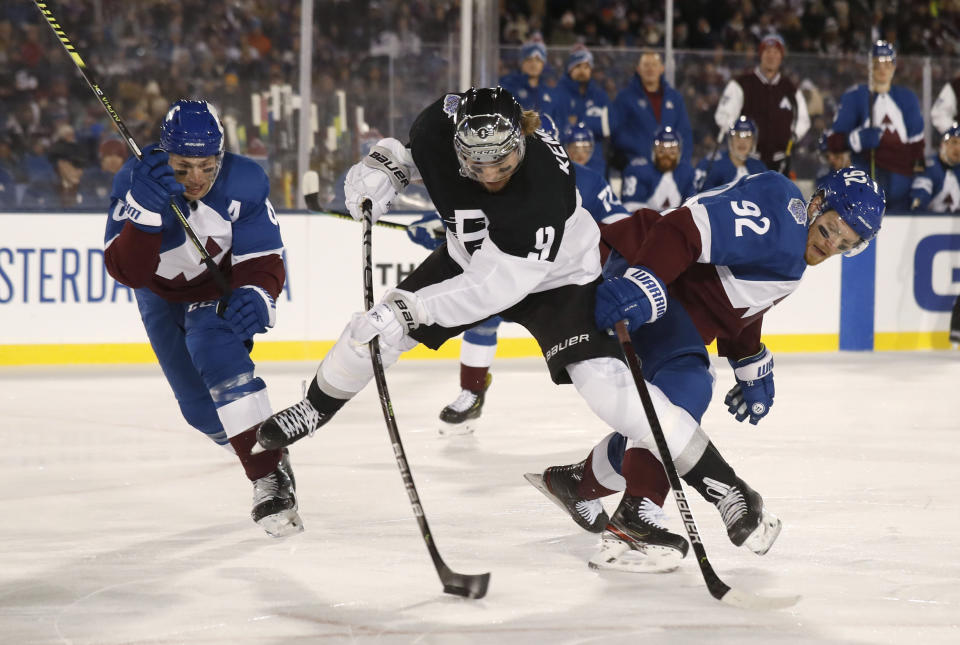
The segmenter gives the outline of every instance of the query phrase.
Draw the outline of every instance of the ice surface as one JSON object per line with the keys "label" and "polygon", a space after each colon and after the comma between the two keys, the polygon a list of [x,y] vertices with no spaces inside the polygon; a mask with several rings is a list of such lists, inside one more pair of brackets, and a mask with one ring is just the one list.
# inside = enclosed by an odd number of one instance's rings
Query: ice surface
{"label": "ice surface", "polygon": [[[647,575],[596,572],[585,566],[598,537],[584,532],[528,483],[522,473],[581,459],[605,431],[570,386],[554,387],[539,359],[497,361],[480,429],[474,437],[439,437],[436,415],[459,391],[455,362],[402,362],[387,374],[411,469],[440,551],[450,568],[462,573],[493,572],[488,597],[475,602],[443,594],[412,514],[392,453],[373,384],[317,435],[294,446],[293,457],[306,533],[284,540],[269,539],[249,518],[251,488],[234,458],[185,425],[157,366],[89,368],[7,368],[0,370],[0,500],[0,643],[96,645],[198,643],[223,644],[372,643],[378,644],[557,643],[960,643],[960,353],[913,353],[779,355],[776,370],[777,403],[758,427],[736,423],[721,404],[733,376],[718,362],[719,381],[704,426],[727,458],[784,521],[784,530],[772,551],[762,558],[729,544],[716,510],[688,491],[713,567],[730,586],[759,594],[804,596],[791,609],[757,613],[725,606],[708,595],[691,555],[673,574]],[[315,364],[261,365],[275,407],[293,403]],[[669,526],[682,533],[672,498],[667,499]]]}

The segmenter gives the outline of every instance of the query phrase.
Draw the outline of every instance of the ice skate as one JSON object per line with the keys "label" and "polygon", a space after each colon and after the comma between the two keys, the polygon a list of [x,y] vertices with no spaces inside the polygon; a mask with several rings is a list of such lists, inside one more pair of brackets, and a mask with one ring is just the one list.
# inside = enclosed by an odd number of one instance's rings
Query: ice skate
{"label": "ice skate", "polygon": [[720,512],[732,543],[737,546],[744,546],[759,555],[767,553],[777,538],[782,528],[782,522],[774,515],[766,510],[761,496],[738,477],[734,486],[728,486],[719,482],[712,482],[711,487],[721,493],[715,503]]}
{"label": "ice skate", "polygon": [[302,532],[304,528],[298,512],[298,505],[295,489],[295,481],[289,459],[288,451],[284,450],[280,463],[275,471],[253,482],[253,503],[251,518],[272,537],[285,537]]}
{"label": "ice skate", "polygon": [[545,470],[543,474],[528,473],[523,476],[549,499],[571,516],[576,523],[586,530],[595,533],[600,533],[608,523],[609,518],[600,500],[584,500],[577,495],[577,488],[581,480],[585,461],[576,464],[550,467]]}
{"label": "ice skate", "polygon": [[457,399],[442,409],[439,416],[441,422],[439,430],[440,434],[446,436],[472,434],[478,426],[478,420],[481,414],[486,392],[492,381],[492,375],[487,373],[483,389],[480,393],[463,389]]}
{"label": "ice skate", "polygon": [[262,423],[257,432],[257,441],[262,450],[271,450],[283,448],[305,437],[310,436],[333,416],[334,412],[326,413],[320,412],[312,405],[308,395],[299,402],[272,415]]}
{"label": "ice skate", "polygon": [[663,516],[662,509],[650,499],[631,496],[625,493],[620,504],[603,531],[600,548],[589,560],[589,566],[594,569],[623,571],[637,573],[664,573],[676,569],[690,547],[684,538],[667,530],[662,524]]}

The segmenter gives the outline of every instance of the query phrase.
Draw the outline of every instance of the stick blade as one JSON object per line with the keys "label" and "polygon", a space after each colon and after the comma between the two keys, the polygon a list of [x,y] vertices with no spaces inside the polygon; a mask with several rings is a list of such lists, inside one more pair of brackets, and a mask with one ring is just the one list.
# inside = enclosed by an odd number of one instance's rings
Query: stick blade
{"label": "stick blade", "polygon": [[798,595],[774,597],[762,596],[741,590],[731,588],[718,600],[729,605],[743,609],[756,610],[776,610],[788,608],[796,604],[802,597]]}
{"label": "stick blade", "polygon": [[450,594],[473,599],[479,599],[485,597],[489,583],[490,577],[490,573],[471,575],[458,574],[451,571],[441,579],[444,592]]}

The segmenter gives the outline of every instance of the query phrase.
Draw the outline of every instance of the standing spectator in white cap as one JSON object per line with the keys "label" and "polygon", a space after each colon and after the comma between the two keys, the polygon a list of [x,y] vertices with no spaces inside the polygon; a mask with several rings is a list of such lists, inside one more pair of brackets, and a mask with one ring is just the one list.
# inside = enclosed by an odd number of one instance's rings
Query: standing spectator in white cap
{"label": "standing spectator in white cap", "polygon": [[[592,79],[592,73],[594,58],[591,52],[582,44],[572,48],[566,63],[566,73],[551,91],[552,104],[549,113],[561,131],[568,125],[584,123],[594,135],[595,142],[601,142],[611,134],[608,114],[609,98],[603,88]],[[602,145],[595,145],[592,156],[587,164],[602,174],[605,170],[604,154]]]}
{"label": "standing spectator in white cap", "polygon": [[810,129],[810,120],[805,100],[802,93],[791,80],[781,73],[781,66],[785,53],[785,43],[778,34],[769,34],[761,40],[758,49],[761,61],[753,70],[735,77],[728,82],[715,113],[715,122],[721,129],[721,137],[732,128],[741,114],[753,120],[762,135],[757,142],[757,152],[767,168],[785,174],[789,174],[791,149]]}
{"label": "standing spectator in white cap", "polygon": [[499,81],[499,85],[508,90],[516,99],[523,109],[549,113],[552,108],[552,97],[549,89],[542,82],[542,75],[545,67],[547,52],[542,40],[535,39],[524,44],[520,51],[520,65],[519,70],[503,76]]}

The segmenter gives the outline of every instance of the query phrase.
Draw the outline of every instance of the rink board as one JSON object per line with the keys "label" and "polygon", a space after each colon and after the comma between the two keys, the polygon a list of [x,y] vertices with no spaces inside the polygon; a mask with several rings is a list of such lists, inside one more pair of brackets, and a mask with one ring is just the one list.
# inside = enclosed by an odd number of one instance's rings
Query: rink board
{"label": "rink board", "polygon": [[[59,363],[130,363],[154,361],[130,290],[107,276],[102,258],[104,216],[83,214],[0,213],[0,365]],[[288,281],[279,301],[276,327],[256,343],[255,356],[258,360],[292,360],[321,358],[352,313],[362,308],[361,227],[354,222],[314,215],[280,214]],[[856,286],[875,294],[875,348],[880,350],[946,348],[949,310],[960,289],[960,218],[948,216],[887,216],[877,253],[875,272],[867,271]],[[833,260],[808,271],[799,289],[765,316],[764,339],[774,351],[835,351],[840,345],[841,263]],[[411,271],[428,253],[410,242],[402,231],[376,227],[373,241],[374,283],[377,296]],[[513,324],[501,326],[498,356],[534,356],[540,352],[523,328]],[[414,358],[455,357],[460,344],[453,340],[436,353],[420,348],[407,355]]]}

